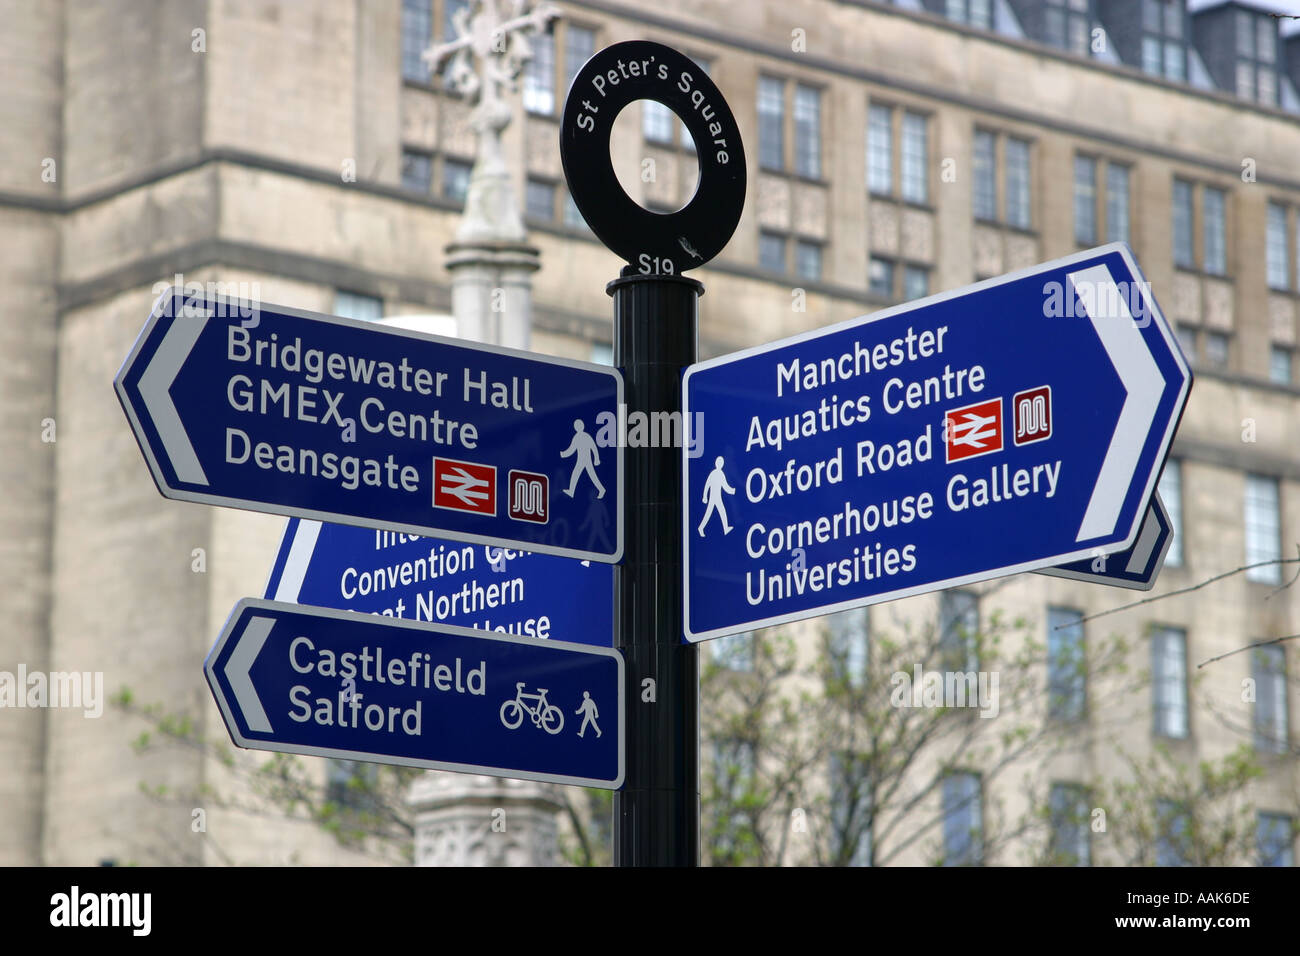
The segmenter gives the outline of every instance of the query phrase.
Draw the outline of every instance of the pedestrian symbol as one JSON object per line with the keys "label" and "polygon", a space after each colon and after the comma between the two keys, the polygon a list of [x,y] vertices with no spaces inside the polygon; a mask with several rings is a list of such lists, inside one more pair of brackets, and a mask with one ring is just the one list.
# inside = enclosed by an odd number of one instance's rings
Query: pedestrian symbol
{"label": "pedestrian symbol", "polygon": [[735,495],[735,489],[729,485],[723,471],[724,459],[721,455],[715,459],[715,467],[706,479],[702,501],[707,505],[704,516],[698,528],[701,538],[705,533],[705,528],[715,509],[719,514],[725,534],[729,534],[732,528],[728,522],[721,495],[725,493]]}
{"label": "pedestrian symbol", "polygon": [[584,690],[583,695],[583,700],[575,714],[583,715],[583,721],[577,736],[582,737],[588,725],[592,726],[598,738],[601,736],[601,731],[595,719],[599,715],[596,705],[589,692]]}
{"label": "pedestrian symbol", "polygon": [[585,430],[584,422],[578,418],[574,423],[575,434],[568,448],[560,454],[563,459],[576,454],[576,460],[569,484],[564,493],[572,499],[578,480],[585,471],[598,491],[596,498],[604,498],[605,489],[596,474],[594,467],[600,464],[599,455],[595,441]]}

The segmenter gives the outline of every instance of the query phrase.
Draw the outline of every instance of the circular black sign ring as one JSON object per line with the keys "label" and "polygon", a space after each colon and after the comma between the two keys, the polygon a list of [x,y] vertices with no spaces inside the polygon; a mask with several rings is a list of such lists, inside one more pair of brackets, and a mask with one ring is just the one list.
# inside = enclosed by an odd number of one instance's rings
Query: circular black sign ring
{"label": "circular black sign ring", "polygon": [[[597,237],[639,273],[678,274],[708,262],[723,249],[739,222],[745,196],[746,164],[740,133],[733,114],[716,85],[698,65],[679,51],[652,41],[636,40],[617,43],[595,54],[576,75],[566,101],[560,131],[561,158],[567,184],[576,205]],[[610,136],[616,117],[625,106],[639,99],[655,100],[671,109],[683,120],[696,145],[700,177],[695,194],[683,209],[665,214],[648,211],[630,198],[620,186],[610,158]]]}

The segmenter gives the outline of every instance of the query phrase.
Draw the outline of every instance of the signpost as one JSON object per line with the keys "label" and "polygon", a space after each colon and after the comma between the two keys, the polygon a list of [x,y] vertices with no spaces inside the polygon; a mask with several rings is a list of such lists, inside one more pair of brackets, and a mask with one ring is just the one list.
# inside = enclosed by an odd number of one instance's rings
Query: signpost
{"label": "signpost", "polygon": [[1173,526],[1169,515],[1157,491],[1153,497],[1136,540],[1128,550],[1081,560],[1057,567],[1040,569],[1037,573],[1137,590],[1150,590],[1154,585],[1173,539]]}
{"label": "signpost", "polygon": [[399,619],[463,626],[519,636],[559,640],[608,647],[613,643],[613,568],[609,565],[501,548],[293,518],[288,521],[264,595],[268,600],[379,614]]}
{"label": "signpost", "polygon": [[205,673],[234,743],[245,748],[505,776],[617,790],[624,778],[623,661],[616,651],[554,641],[544,642],[466,629],[244,598],[236,606],[205,663]]}
{"label": "signpost", "polygon": [[613,563],[622,557],[622,450],[616,432],[623,385],[616,369],[445,339],[406,330],[261,304],[252,309],[233,300],[171,289],[163,293],[114,383],[159,489],[166,497],[499,546]]}
{"label": "signpost", "polygon": [[705,416],[703,455],[683,460],[685,637],[696,641],[1128,549],[1138,533],[1191,385],[1191,373],[1127,245],[1116,243],[867,317],[696,365],[685,374],[683,410]]}
{"label": "signpost", "polygon": [[[627,41],[599,51],[574,76],[560,126],[561,157],[570,194],[596,236],[628,264],[606,288],[614,301],[614,360],[625,376],[629,413],[679,420],[683,437],[691,419],[682,414],[680,374],[697,359],[698,300],[704,286],[680,273],[705,264],[722,250],[740,220],[746,187],[746,162],[738,126],[721,92],[698,65],[675,49],[648,41]],[[614,798],[614,863],[623,866],[658,865],[695,866],[699,860],[699,787],[698,649],[681,643],[682,593],[680,589],[682,488],[678,479],[682,449],[660,446],[629,448],[626,497],[628,553],[615,573],[616,646],[626,655],[628,687],[628,739],[632,757],[625,786]],[[641,98],[667,105],[683,121],[697,148],[700,181],[693,197],[681,210],[660,216],[641,207],[621,189],[610,159],[610,135],[619,111]]]}

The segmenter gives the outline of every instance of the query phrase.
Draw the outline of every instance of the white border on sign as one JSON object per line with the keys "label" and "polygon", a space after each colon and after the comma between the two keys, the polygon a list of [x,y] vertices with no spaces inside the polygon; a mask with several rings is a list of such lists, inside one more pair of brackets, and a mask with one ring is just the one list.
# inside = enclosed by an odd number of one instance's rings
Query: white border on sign
{"label": "white border on sign", "polygon": [[[621,563],[624,548],[624,450],[622,442],[618,443],[616,461],[617,510],[615,550],[609,554],[556,546],[522,539],[460,532],[437,527],[382,521],[353,515],[247,501],[243,499],[177,489],[167,483],[135,409],[125,390],[124,379],[133,366],[150,334],[162,318],[163,303],[172,296],[185,293],[170,285],[155,301],[149,317],[114,379],[114,387],[159,490],[166,498],[236,509],[443,538],[467,543],[490,545],[611,564]],[[616,385],[615,415],[625,401],[623,376],[618,369],[603,365],[452,338],[266,303],[259,303],[260,309],[301,318],[465,349],[604,374],[614,378]],[[238,316],[237,304],[224,297],[204,295],[204,303],[217,303],[225,316]],[[196,318],[188,321],[208,321],[208,317]]]}
{"label": "white border on sign", "polygon": [[[204,673],[233,741],[241,748],[459,772],[615,790],[622,789],[626,773],[626,752],[625,661],[617,649],[562,641],[529,639],[458,626],[389,618],[384,616],[243,597],[235,606],[203,665]],[[613,780],[500,769],[475,765],[423,760],[342,749],[313,747],[245,737],[240,731],[232,709],[215,675],[214,662],[231,638],[243,611],[250,608],[278,613],[289,613],[390,627],[400,630],[417,630],[534,647],[548,647],[612,658],[617,664],[618,701],[617,777]]]}
{"label": "white border on sign", "polygon": [[[1124,538],[1109,545],[1077,549],[1068,553],[977,573],[765,618],[758,618],[696,633],[690,628],[690,548],[689,459],[682,455],[683,613],[683,641],[692,643],[872,605],[1089,558],[1100,550],[1104,555],[1131,548],[1148,511],[1139,507]],[[947,300],[958,298],[1117,251],[1137,281],[1150,288],[1126,242],[1113,242],[1035,266],[817,329],[698,363],[688,368],[682,378],[682,406],[684,420],[689,421],[689,380],[695,373],[879,321]],[[1191,371],[1173,333],[1152,293],[1142,295],[1183,379],[1172,415],[1153,460],[1163,464],[1181,419],[1192,380]],[[1152,467],[1140,499],[1150,503],[1161,468]]]}

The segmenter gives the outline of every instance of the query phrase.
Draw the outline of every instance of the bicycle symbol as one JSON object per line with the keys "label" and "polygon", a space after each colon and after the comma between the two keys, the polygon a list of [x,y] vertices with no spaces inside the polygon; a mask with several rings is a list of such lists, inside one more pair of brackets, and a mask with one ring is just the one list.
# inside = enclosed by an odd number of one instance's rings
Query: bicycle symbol
{"label": "bicycle symbol", "polygon": [[[538,693],[530,694],[524,693],[525,682],[517,682],[516,699],[505,701],[500,710],[500,720],[507,729],[516,729],[521,725],[524,713],[529,715],[534,725],[553,735],[561,732],[565,718],[560,708],[549,703],[547,699],[547,689],[538,689]],[[530,701],[535,703],[530,707]]]}

